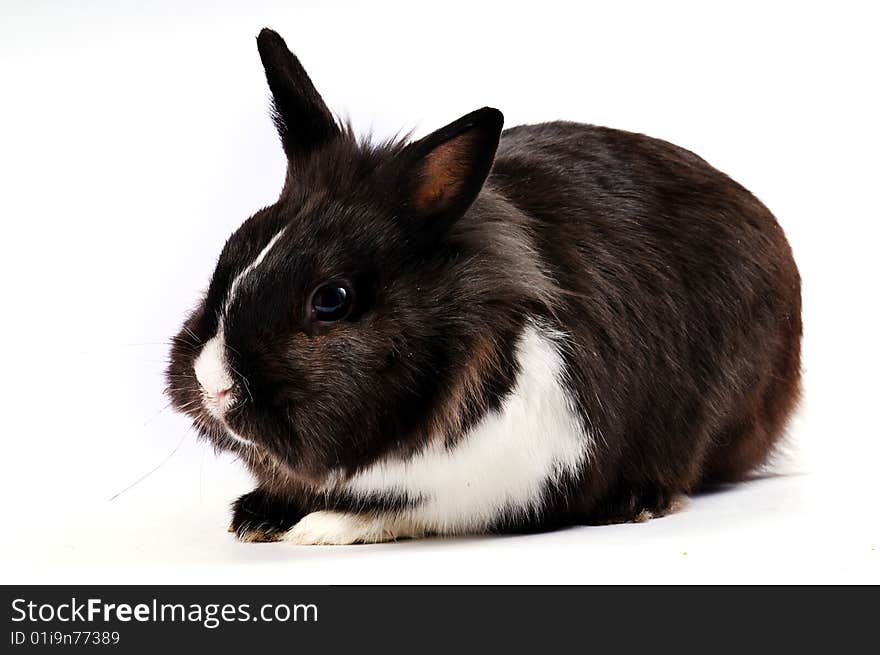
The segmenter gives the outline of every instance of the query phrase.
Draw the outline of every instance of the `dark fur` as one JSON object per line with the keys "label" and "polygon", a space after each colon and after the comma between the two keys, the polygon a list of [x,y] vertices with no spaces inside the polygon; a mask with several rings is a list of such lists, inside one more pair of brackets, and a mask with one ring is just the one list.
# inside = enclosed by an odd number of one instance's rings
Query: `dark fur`
{"label": "dark fur", "polygon": [[[357,499],[311,491],[330,470],[353,472],[388,454],[412,452],[438,433],[451,445],[487,412],[498,407],[518,374],[511,347],[529,315],[541,318],[571,337],[563,356],[583,424],[597,435],[598,450],[589,468],[559,489],[549,489],[542,513],[499,521],[498,530],[537,529],[567,524],[634,520],[643,510],[662,515],[674,497],[710,482],[740,480],[764,462],[778,440],[799,396],[801,317],[799,276],[783,232],[769,211],[748,191],[692,153],[655,138],[593,126],[559,122],[501,130],[501,114],[493,109],[480,110],[413,144],[364,145],[334,121],[303,70],[277,35],[265,29],[257,41],[275,100],[276,120],[289,161],[288,179],[277,203],[252,216],[226,243],[207,294],[176,340],[168,373],[171,398],[218,447],[239,451],[259,481],[258,489],[237,502],[233,526],[237,531],[286,529],[306,512],[323,508],[394,510],[419,498]],[[213,336],[231,281],[285,224],[289,229],[257,271],[243,281],[227,318],[226,335],[240,403],[226,416],[230,427],[260,445],[251,450],[225,436],[222,426],[203,410],[192,368],[200,343]],[[355,312],[340,324],[320,325],[309,319],[306,302],[315,286],[335,277],[350,280],[358,293]]]}

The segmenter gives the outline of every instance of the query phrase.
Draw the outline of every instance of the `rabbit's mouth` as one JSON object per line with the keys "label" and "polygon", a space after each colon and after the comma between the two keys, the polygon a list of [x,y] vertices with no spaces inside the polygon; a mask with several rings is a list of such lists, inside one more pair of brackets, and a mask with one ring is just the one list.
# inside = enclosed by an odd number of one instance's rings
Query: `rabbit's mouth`
{"label": "rabbit's mouth", "polygon": [[253,441],[245,437],[231,427],[229,425],[226,421],[221,419],[221,422],[226,435],[234,441],[242,445],[249,447],[258,447],[258,445]]}

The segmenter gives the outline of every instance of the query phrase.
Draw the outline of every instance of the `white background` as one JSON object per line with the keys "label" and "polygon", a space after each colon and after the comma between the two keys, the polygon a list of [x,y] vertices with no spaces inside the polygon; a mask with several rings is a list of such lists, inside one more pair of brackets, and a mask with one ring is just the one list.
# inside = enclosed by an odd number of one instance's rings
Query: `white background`
{"label": "white background", "polygon": [[[0,542],[1,582],[220,582],[878,582],[878,358],[878,147],[877,20],[866,4],[686,3],[428,3],[341,5],[315,2],[247,3],[249,10],[185,3],[5,2],[0,17],[0,222],[2,455],[3,538]],[[226,531],[228,502],[251,487],[240,466],[196,441],[185,420],[166,409],[161,373],[169,339],[205,285],[224,240],[253,210],[275,201],[285,166],[267,111],[268,95],[253,38],[265,24],[277,29],[300,57],[331,108],[381,137],[412,127],[420,135],[484,104],[502,108],[508,125],[564,118],[648,133],[692,149],[754,191],[775,213],[789,236],[804,279],[806,396],[775,476],[696,499],[682,513],[646,524],[574,529],[528,537],[480,537],[354,547],[304,547],[237,544]],[[164,461],[163,466],[112,502],[107,499]]]}

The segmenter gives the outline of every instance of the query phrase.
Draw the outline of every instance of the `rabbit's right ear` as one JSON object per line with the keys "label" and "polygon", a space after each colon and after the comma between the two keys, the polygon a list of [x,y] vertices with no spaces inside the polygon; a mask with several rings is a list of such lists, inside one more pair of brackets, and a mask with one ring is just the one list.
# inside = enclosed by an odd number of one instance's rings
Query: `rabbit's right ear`
{"label": "rabbit's right ear", "polygon": [[340,135],[339,127],[296,56],[291,53],[280,35],[268,28],[263,28],[257,39],[258,48],[274,103],[274,119],[287,157],[291,160],[304,156]]}
{"label": "rabbit's right ear", "polygon": [[401,154],[403,172],[399,185],[403,192],[402,202],[408,214],[422,230],[436,233],[437,229],[444,229],[461,217],[478,195],[491,169],[505,119],[499,110],[487,106],[468,114],[406,147]]}

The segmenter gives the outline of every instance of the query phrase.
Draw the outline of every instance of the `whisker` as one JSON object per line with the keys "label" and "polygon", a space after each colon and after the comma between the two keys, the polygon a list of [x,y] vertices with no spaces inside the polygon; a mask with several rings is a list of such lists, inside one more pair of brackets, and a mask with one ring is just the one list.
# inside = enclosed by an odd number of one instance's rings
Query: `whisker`
{"label": "whisker", "polygon": [[194,386],[184,386],[168,385],[164,390],[169,391],[188,392],[201,393],[201,391],[198,387]]}
{"label": "whisker", "polygon": [[173,457],[183,444],[189,434],[189,428],[184,434],[177,445],[159,464],[139,478],[129,485],[109,498],[108,502],[112,502],[121,495],[134,487],[157,471],[169,461]]}
{"label": "whisker", "polygon": [[230,364],[229,365],[233,372],[237,374],[241,379],[248,395],[250,398],[251,402],[254,402],[253,396],[252,396],[247,378],[236,369]]}
{"label": "whisker", "polygon": [[195,340],[197,345],[200,345],[202,342],[199,338],[191,329],[186,326],[183,326],[183,329],[192,336]]}
{"label": "whisker", "polygon": [[151,423],[170,407],[173,403],[170,401],[166,404],[159,410],[149,418],[141,425],[144,427]]}
{"label": "whisker", "polygon": [[175,408],[179,411],[185,411],[197,406],[201,405],[202,403],[201,399],[195,399],[188,402],[178,406]]}

